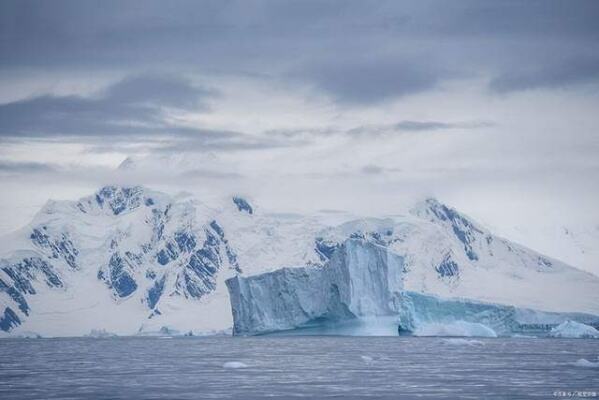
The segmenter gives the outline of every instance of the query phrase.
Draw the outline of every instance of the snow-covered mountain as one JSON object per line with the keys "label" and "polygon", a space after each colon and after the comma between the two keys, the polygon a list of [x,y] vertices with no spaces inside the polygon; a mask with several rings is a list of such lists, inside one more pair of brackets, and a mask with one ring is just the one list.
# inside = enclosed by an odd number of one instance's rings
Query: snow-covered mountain
{"label": "snow-covered mountain", "polygon": [[250,203],[242,197],[235,196],[219,208],[212,208],[187,196],[172,197],[140,187],[106,186],[91,196],[75,201],[49,201],[28,226],[2,239],[0,270],[0,329],[4,331],[33,332],[45,335],[83,335],[97,328],[120,334],[157,331],[166,326],[183,331],[217,331],[231,327],[230,305],[223,280],[245,270],[249,273],[271,269],[290,261],[299,263],[310,262],[309,250],[288,244],[295,238],[306,236],[311,225],[309,221],[300,223],[297,218],[256,214]]}
{"label": "snow-covered mountain", "polygon": [[466,217],[434,200],[426,200],[405,214],[383,219],[360,219],[332,227],[323,216],[306,217],[288,214],[268,214],[241,196],[234,196],[215,206],[209,206],[189,196],[172,196],[135,186],[106,186],[91,196],[75,201],[49,201],[28,226],[2,239],[0,249],[0,329],[14,334],[33,332],[46,336],[81,335],[101,329],[118,334],[152,333],[164,329],[198,333],[226,330],[232,327],[231,307],[224,280],[237,275],[248,276],[288,266],[323,267],[347,238],[359,239],[382,246],[405,260],[405,288],[412,291],[451,297],[459,296],[552,311],[575,311],[599,314],[599,278],[495,236]]}
{"label": "snow-covered mountain", "polygon": [[361,237],[390,248],[393,252],[405,257],[407,273],[404,280],[406,290],[432,294],[444,297],[464,297],[486,301],[554,311],[575,311],[599,313],[598,277],[565,264],[495,235],[465,216],[433,199],[427,199],[411,209],[407,215],[388,219],[368,219],[350,222],[323,231],[323,243],[330,248],[336,246],[348,237]]}

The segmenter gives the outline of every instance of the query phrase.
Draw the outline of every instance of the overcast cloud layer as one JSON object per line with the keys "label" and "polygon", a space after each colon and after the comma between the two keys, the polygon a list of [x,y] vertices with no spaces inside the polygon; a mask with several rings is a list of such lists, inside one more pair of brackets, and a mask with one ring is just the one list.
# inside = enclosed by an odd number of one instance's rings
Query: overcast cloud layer
{"label": "overcast cloud layer", "polygon": [[358,214],[379,215],[396,213],[403,205],[425,196],[435,196],[506,232],[515,225],[580,225],[594,232],[599,230],[599,35],[599,2],[595,1],[237,1],[1,1],[0,8],[0,172],[5,194],[0,200],[0,234],[24,225],[46,199],[79,197],[106,183],[138,183],[173,192],[192,191],[205,198],[243,192],[268,209],[284,211],[346,210]]}

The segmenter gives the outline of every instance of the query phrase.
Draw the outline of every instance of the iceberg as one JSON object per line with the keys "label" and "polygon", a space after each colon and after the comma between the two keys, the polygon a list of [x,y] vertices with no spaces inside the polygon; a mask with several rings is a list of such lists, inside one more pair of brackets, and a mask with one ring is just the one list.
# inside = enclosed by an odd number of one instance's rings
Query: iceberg
{"label": "iceberg", "polygon": [[569,320],[567,320],[551,330],[549,336],[560,338],[599,338],[599,331],[592,326],[577,322]]}
{"label": "iceberg", "polygon": [[234,361],[224,362],[223,367],[225,369],[239,369],[246,368],[249,366],[248,365],[242,362]]}
{"label": "iceberg", "polygon": [[117,335],[104,329],[92,329],[89,334],[84,335],[84,337],[93,338],[106,338],[117,337]]}
{"label": "iceberg", "polygon": [[226,281],[230,296],[234,323],[233,330],[234,335],[248,335],[300,328],[328,325],[363,317],[394,315],[397,309],[396,303],[397,295],[402,291],[403,258],[390,252],[384,247],[350,238],[333,255],[326,267],[308,267],[284,268],[271,272],[244,278],[238,275]]}
{"label": "iceberg", "polygon": [[597,362],[593,362],[583,358],[580,359],[575,362],[571,364],[578,367],[587,368],[599,368],[599,361]]}
{"label": "iceberg", "polygon": [[363,355],[360,357],[363,362],[367,364],[370,364],[374,361],[372,357]]}
{"label": "iceberg", "polygon": [[[401,334],[444,336],[474,336],[491,337],[527,333],[546,333],[552,328],[570,319],[583,323],[598,324],[599,317],[589,314],[548,312],[459,298],[444,298],[405,290],[403,285],[406,268],[404,258],[392,252],[385,246],[359,239],[348,239],[332,253],[330,261],[323,266],[284,268],[263,274],[246,277],[237,276],[226,281],[230,296],[234,323],[233,335],[252,335],[294,330],[301,334],[312,331],[322,334],[354,334],[358,335]],[[370,330],[363,327],[372,323],[377,326]]]}

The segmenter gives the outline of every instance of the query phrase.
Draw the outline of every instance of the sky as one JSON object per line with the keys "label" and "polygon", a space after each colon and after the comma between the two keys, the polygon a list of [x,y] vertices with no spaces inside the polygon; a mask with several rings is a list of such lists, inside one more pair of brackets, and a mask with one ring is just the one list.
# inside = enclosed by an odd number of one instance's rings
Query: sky
{"label": "sky", "polygon": [[285,1],[0,1],[0,177],[4,194],[0,197],[0,234],[24,226],[47,199],[74,199],[92,193],[104,184],[140,184],[171,193],[186,191],[207,199],[232,194],[246,195],[266,210],[308,213],[341,210],[360,215],[392,215],[416,200],[432,196],[505,233],[515,226],[579,226],[599,233],[599,2],[595,1]]}

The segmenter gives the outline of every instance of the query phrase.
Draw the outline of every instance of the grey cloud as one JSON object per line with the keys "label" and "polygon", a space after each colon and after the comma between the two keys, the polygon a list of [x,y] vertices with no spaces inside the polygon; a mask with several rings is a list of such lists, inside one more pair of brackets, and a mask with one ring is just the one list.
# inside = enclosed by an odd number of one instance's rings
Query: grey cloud
{"label": "grey cloud", "polygon": [[350,129],[345,133],[356,136],[373,135],[377,135],[396,132],[423,132],[445,130],[454,130],[458,129],[463,130],[486,128],[494,126],[494,123],[487,121],[473,121],[451,122],[429,121],[404,120],[393,124],[381,125],[368,125],[360,126]]}
{"label": "grey cloud", "polygon": [[173,125],[166,122],[164,108],[173,108],[189,110],[206,110],[205,99],[212,95],[212,91],[194,86],[184,79],[165,75],[146,75],[126,79],[113,85],[94,97],[46,95],[0,105],[0,137],[94,136],[100,136],[174,134],[207,134],[190,128]]}
{"label": "grey cloud", "polygon": [[383,168],[380,167],[375,165],[367,165],[363,167],[362,166],[361,171],[362,173],[372,175],[377,175],[383,173]]}
{"label": "grey cloud", "polygon": [[485,128],[494,126],[494,123],[487,121],[474,121],[452,122],[424,121],[418,121],[404,120],[392,125],[392,128],[399,131],[424,131],[450,129],[470,129]]}
{"label": "grey cloud", "polygon": [[150,104],[156,106],[164,106],[190,110],[205,109],[207,105],[202,101],[210,97],[214,97],[218,93],[213,89],[209,89],[201,87],[195,86],[189,81],[179,76],[169,75],[142,75],[138,76],[129,77],[114,85],[109,87],[106,91],[105,98],[112,101],[116,100],[120,103],[129,104]]}
{"label": "grey cloud", "polygon": [[422,132],[448,130],[467,130],[482,129],[492,127],[496,125],[493,121],[462,121],[454,122],[432,121],[404,120],[392,124],[364,125],[356,126],[349,129],[344,129],[329,127],[315,127],[288,129],[269,130],[264,132],[265,137],[272,137],[279,141],[288,143],[290,146],[295,145],[302,145],[310,143],[315,138],[320,138],[338,135],[359,136],[378,135],[396,132]]}
{"label": "grey cloud", "polygon": [[402,131],[423,131],[430,130],[449,129],[454,128],[456,124],[452,124],[448,123],[431,121],[406,121],[408,120],[399,122],[392,127],[396,129]]}
{"label": "grey cloud", "polygon": [[395,173],[403,171],[399,168],[388,168],[373,164],[369,164],[362,167],[359,172],[365,175],[381,175],[387,173]]}
{"label": "grey cloud", "polygon": [[208,150],[233,151],[245,151],[284,148],[306,144],[306,142],[299,143],[295,141],[280,140],[255,136],[234,132],[229,132],[225,131],[226,136],[215,138],[189,137],[175,138],[167,143],[154,149],[155,153],[176,153],[184,151],[191,152],[202,152]]}
{"label": "grey cloud", "polygon": [[54,164],[46,163],[31,162],[27,162],[4,160],[0,160],[0,173],[16,174],[27,173],[37,173],[52,172],[58,170]]}
{"label": "grey cloud", "polygon": [[300,142],[306,138],[314,137],[319,136],[328,136],[338,134],[341,132],[339,130],[331,127],[311,127],[307,128],[283,129],[274,129],[268,130],[264,132],[265,136],[274,137],[286,140],[294,140]]}
{"label": "grey cloud", "polygon": [[244,177],[242,174],[236,173],[234,172],[218,171],[206,169],[192,169],[179,174],[180,178],[191,179],[240,179]]}
{"label": "grey cloud", "polygon": [[585,57],[577,58],[551,63],[548,65],[532,67],[526,70],[509,71],[502,74],[497,77],[490,82],[490,88],[494,91],[501,93],[532,89],[545,88],[561,88],[577,84],[581,84],[594,81],[599,83],[599,58]]}
{"label": "grey cloud", "polygon": [[504,35],[510,37],[516,35],[566,37],[585,37],[589,35],[597,37],[599,32],[596,23],[596,19],[599,12],[599,6],[596,1],[588,0],[574,2],[564,2],[560,0],[515,0],[499,2],[483,2],[476,0],[463,0],[444,4],[443,14],[431,15],[435,31],[451,35],[478,35],[491,36]]}
{"label": "grey cloud", "polygon": [[177,154],[182,152],[199,153],[212,151],[231,152],[254,151],[294,147],[306,145],[310,142],[304,140],[300,141],[283,138],[263,136],[257,136],[235,131],[198,129],[182,130],[174,134],[158,137],[153,140],[146,138],[137,138],[132,141],[130,136],[122,140],[117,140],[107,143],[95,140],[87,144],[86,152],[94,154],[111,153],[117,152],[130,155],[150,153],[160,155]]}
{"label": "grey cloud", "polygon": [[374,56],[370,59],[362,60],[350,59],[345,62],[338,60],[326,64],[309,66],[303,73],[307,79],[315,84],[318,88],[327,93],[339,102],[358,105],[377,103],[392,98],[397,98],[432,89],[444,78],[451,76],[450,71],[443,71],[439,64],[423,62],[417,58],[381,57]]}
{"label": "grey cloud", "polygon": [[299,141],[282,140],[283,138],[252,136],[238,131],[206,129],[179,125],[169,120],[168,111],[174,109],[186,112],[208,112],[207,100],[219,95],[217,91],[194,85],[184,78],[172,75],[156,74],[127,77],[89,97],[73,95],[67,96],[45,95],[0,105],[0,139],[13,142],[20,139],[46,140],[85,143],[90,145],[88,151],[96,153],[119,151],[132,154],[143,152],[168,153],[182,151],[196,151],[219,150],[226,151],[249,150],[299,145]]}
{"label": "grey cloud", "polygon": [[54,2],[14,1],[0,2],[0,68],[7,71],[26,67],[34,70],[50,68],[66,71],[83,68],[88,71],[99,69],[130,70],[148,66],[183,71],[259,75],[315,87],[341,104],[366,105],[434,89],[447,80],[479,73],[494,76],[492,88],[501,91],[527,89],[531,87],[553,87],[599,80],[591,65],[561,69],[565,60],[574,60],[599,51],[599,3],[595,1],[519,1],[485,2],[466,0],[450,2],[424,1],[401,2],[393,1],[175,1],[168,4],[154,0],[138,2],[103,1],[95,3],[59,0]]}

